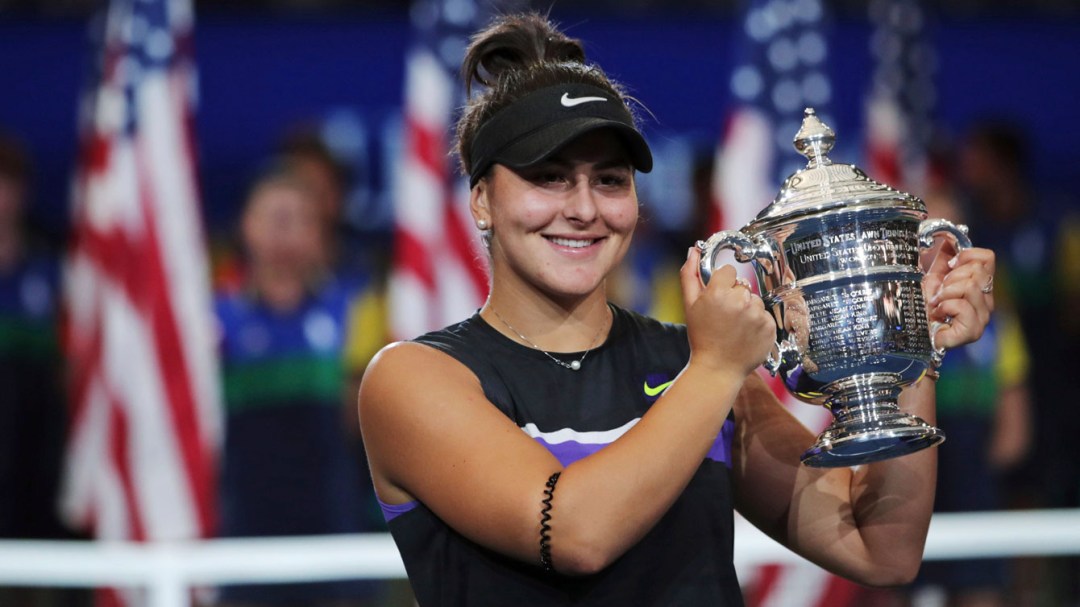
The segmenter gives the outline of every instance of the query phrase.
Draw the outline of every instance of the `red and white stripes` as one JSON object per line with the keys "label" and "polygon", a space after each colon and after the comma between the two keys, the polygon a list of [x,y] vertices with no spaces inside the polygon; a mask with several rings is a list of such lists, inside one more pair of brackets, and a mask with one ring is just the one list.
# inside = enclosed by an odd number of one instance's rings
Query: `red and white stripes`
{"label": "red and white stripes", "polygon": [[218,376],[208,271],[190,131],[194,72],[184,58],[173,54],[190,31],[191,7],[173,0],[144,15],[138,3],[114,2],[109,11],[100,82],[86,94],[82,119],[82,151],[73,196],[73,242],[65,272],[65,349],[70,364],[72,416],[61,508],[69,522],[90,528],[99,540],[173,540],[206,536],[214,524],[215,455],[221,431]]}
{"label": "red and white stripes", "polygon": [[458,177],[449,153],[451,116],[458,99],[457,88],[438,61],[427,48],[420,48],[410,53],[406,67],[405,120],[405,154],[398,166],[395,203],[396,221],[394,263],[390,286],[392,334],[397,339],[407,339],[468,317],[482,304],[488,289],[485,257],[468,210],[468,190],[466,182]]}

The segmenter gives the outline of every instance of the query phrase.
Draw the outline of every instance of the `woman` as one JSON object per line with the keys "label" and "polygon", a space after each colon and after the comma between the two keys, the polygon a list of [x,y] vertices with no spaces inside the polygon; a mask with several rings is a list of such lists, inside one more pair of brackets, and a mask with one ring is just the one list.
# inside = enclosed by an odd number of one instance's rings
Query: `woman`
{"label": "woman", "polygon": [[[347,371],[345,349],[356,328],[350,321],[354,294],[327,276],[321,240],[323,225],[318,202],[304,180],[277,166],[256,180],[242,212],[240,231],[248,266],[242,291],[220,294],[216,301],[225,402],[225,441],[222,462],[220,535],[228,537],[253,537],[363,532],[364,501],[357,459],[342,425],[342,405]],[[364,582],[320,582],[300,584],[238,585],[222,588],[222,606],[311,605],[358,606],[375,594],[376,587]]]}
{"label": "woman", "polygon": [[[475,37],[465,57],[464,78],[488,88],[470,101],[458,125],[458,153],[471,182],[471,212],[489,247],[492,277],[490,298],[475,316],[446,329],[384,349],[368,369],[359,394],[361,423],[375,484],[420,605],[742,605],[732,562],[732,507],[790,548],[834,572],[874,585],[909,581],[918,569],[933,499],[935,458],[933,450],[853,470],[805,468],[798,457],[814,439],[779,403],[754,372],[771,348],[776,326],[760,300],[737,282],[733,267],[720,268],[704,289],[697,274],[698,254],[692,248],[681,274],[688,326],[668,326],[607,304],[604,281],[625,254],[637,219],[634,171],[651,169],[652,157],[627,108],[627,96],[597,68],[586,64],[581,46],[535,15],[502,18]],[[951,347],[978,337],[992,303],[982,291],[994,263],[991,253],[972,249],[960,255],[948,275],[928,277],[934,317],[953,316],[937,343]],[[933,423],[933,382],[923,382],[904,391],[902,407]]]}

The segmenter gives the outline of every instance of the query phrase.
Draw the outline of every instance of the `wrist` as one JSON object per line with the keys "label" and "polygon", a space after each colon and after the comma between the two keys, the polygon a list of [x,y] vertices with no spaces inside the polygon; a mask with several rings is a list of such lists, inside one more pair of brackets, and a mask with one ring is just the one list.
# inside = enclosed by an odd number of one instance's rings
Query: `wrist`
{"label": "wrist", "polygon": [[754,369],[747,370],[729,360],[721,359],[712,359],[708,357],[691,355],[684,373],[698,377],[702,381],[713,383],[719,386],[740,386]]}

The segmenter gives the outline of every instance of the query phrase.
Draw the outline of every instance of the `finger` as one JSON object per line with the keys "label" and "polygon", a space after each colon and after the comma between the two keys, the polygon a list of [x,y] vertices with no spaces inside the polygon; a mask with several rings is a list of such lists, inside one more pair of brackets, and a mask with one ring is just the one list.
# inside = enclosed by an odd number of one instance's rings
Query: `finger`
{"label": "finger", "polygon": [[932,247],[924,252],[921,260],[924,262],[929,259],[929,263],[925,265],[926,269],[925,274],[929,276],[934,276],[943,277],[950,269],[949,264],[952,259],[956,257],[957,253],[954,245],[950,239],[937,239]]}
{"label": "finger", "polygon": [[935,266],[933,276],[940,276],[943,281],[954,280],[958,277],[964,277],[979,273],[992,276],[995,270],[995,258],[992,251],[985,249],[967,249],[952,257],[944,266],[944,274],[940,273],[942,266]]}
{"label": "finger", "polygon": [[943,279],[936,292],[932,292],[928,304],[935,305],[942,299],[954,298],[963,296],[964,292],[970,288],[975,287],[979,289],[985,284],[985,278],[980,282],[979,276],[986,276],[982,272],[980,267],[972,266],[966,266],[956,269],[951,272]]}
{"label": "finger", "polygon": [[928,307],[937,302],[934,299],[936,295],[940,292],[943,281],[943,276],[936,274],[926,274],[923,279],[922,286],[925,302],[926,300]]}
{"label": "finger", "polygon": [[[930,317],[939,318],[945,316],[955,316],[949,311],[954,302],[964,301],[976,312],[973,321],[984,325],[989,322],[990,316],[993,309],[993,300],[992,295],[983,292],[980,285],[985,281],[981,279],[973,277],[972,278],[945,286],[941,291],[940,296],[935,299],[931,309]],[[945,312],[941,311],[944,306]]]}
{"label": "finger", "polygon": [[952,268],[957,268],[964,265],[973,264],[982,265],[988,272],[993,273],[995,265],[995,254],[991,250],[983,248],[970,248],[962,251],[955,256],[955,261],[950,261]]}
{"label": "finger", "polygon": [[695,245],[689,248],[687,259],[680,271],[680,280],[684,304],[688,306],[697,300],[704,288],[701,281],[699,270],[701,252]]}
{"label": "finger", "polygon": [[734,280],[733,289],[736,289],[742,292],[741,295],[745,304],[750,304],[752,299],[761,299],[759,298],[755,298],[752,288],[748,280],[737,276]]}
{"label": "finger", "polygon": [[992,293],[993,287],[993,275],[986,272],[982,265],[973,265],[959,268],[949,275],[937,293],[928,302],[931,307],[946,299],[965,298],[978,309],[986,311],[988,320],[989,312],[993,310],[994,302]]}
{"label": "finger", "polygon": [[715,270],[707,288],[711,289],[715,291],[734,288],[737,275],[736,269],[731,264],[726,264]]}
{"label": "finger", "polygon": [[934,335],[934,343],[936,347],[949,349],[976,341],[981,337],[985,324],[978,317],[978,313],[970,303],[963,299],[947,301],[938,308],[942,318],[950,318],[951,320],[948,324],[944,324]]}

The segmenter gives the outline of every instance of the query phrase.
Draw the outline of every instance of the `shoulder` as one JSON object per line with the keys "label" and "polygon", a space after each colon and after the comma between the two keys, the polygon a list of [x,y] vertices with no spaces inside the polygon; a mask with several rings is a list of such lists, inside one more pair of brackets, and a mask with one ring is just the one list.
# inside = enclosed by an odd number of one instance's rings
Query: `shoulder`
{"label": "shoulder", "polygon": [[493,340],[494,332],[477,314],[469,318],[439,330],[427,333],[410,340],[416,344],[421,344],[450,356],[479,374],[488,369],[491,360],[495,355],[492,349],[496,347]]}
{"label": "shoulder", "polygon": [[242,314],[244,306],[244,298],[237,293],[231,292],[220,292],[215,294],[213,303],[214,311],[219,321],[223,324],[228,324],[233,319]]}
{"label": "shoulder", "polygon": [[391,343],[384,347],[373,357],[364,374],[361,386],[361,402],[366,394],[402,394],[420,390],[438,389],[440,385],[465,384],[479,385],[478,379],[465,365],[443,349],[432,343],[416,340]]}
{"label": "shoulder", "polygon": [[380,350],[369,363],[361,379],[358,397],[358,410],[361,428],[365,435],[410,435],[407,429],[437,423],[448,415],[452,416],[459,407],[449,405],[470,401],[483,395],[479,379],[464,365],[446,353],[428,345],[411,341],[391,343]]}
{"label": "shoulder", "polygon": [[218,293],[214,296],[213,304],[215,313],[221,323],[230,326],[257,313],[259,306],[257,300],[244,291],[225,290]]}

